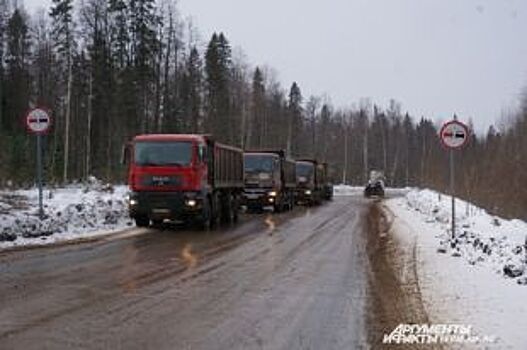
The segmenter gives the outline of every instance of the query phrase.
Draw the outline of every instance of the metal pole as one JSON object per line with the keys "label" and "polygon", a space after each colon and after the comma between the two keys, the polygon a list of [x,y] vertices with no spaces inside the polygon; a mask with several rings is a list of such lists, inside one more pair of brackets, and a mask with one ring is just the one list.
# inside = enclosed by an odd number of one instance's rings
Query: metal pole
{"label": "metal pole", "polygon": [[451,210],[452,214],[451,220],[452,228],[451,226],[452,235],[452,239],[456,238],[455,237],[455,228],[456,230],[455,223],[455,168],[454,153],[455,151],[451,149],[450,152],[450,182],[451,202],[452,200],[451,206],[452,206]]}
{"label": "metal pole", "polygon": [[348,142],[347,133],[348,131],[346,126],[344,129],[344,164],[343,171],[342,184],[344,184],[345,185],[347,181],[347,177],[348,157]]}
{"label": "metal pole", "polygon": [[40,220],[43,220],[44,216],[43,205],[43,201],[42,176],[42,149],[41,140],[42,136],[39,134],[37,134],[37,181],[38,185],[39,205],[39,216]]}

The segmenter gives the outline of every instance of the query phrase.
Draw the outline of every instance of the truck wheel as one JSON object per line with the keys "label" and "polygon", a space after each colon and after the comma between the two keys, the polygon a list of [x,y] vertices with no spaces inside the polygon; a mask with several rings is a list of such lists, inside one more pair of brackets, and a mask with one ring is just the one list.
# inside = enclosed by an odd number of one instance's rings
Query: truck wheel
{"label": "truck wheel", "polygon": [[238,222],[239,216],[240,205],[239,204],[239,200],[237,196],[234,196],[233,199],[233,221],[234,223]]}
{"label": "truck wheel", "polygon": [[221,207],[221,222],[224,223],[229,223],[234,222],[234,203],[232,196],[228,195],[222,202]]}
{"label": "truck wheel", "polygon": [[279,198],[281,199],[274,205],[274,212],[279,213],[283,212],[285,207],[283,198]]}
{"label": "truck wheel", "polygon": [[137,227],[148,227],[150,222],[148,218],[149,217],[144,216],[140,216],[135,218],[135,222]]}
{"label": "truck wheel", "polygon": [[205,200],[205,205],[203,209],[202,217],[197,220],[196,223],[197,227],[201,230],[206,230],[210,229],[212,225],[212,221],[211,219],[212,215],[211,211],[211,205],[210,200]]}
{"label": "truck wheel", "polygon": [[293,210],[295,205],[294,195],[292,194],[290,194],[289,197],[289,210]]}
{"label": "truck wheel", "polygon": [[163,220],[162,220],[156,219],[158,220],[152,220],[152,223],[154,227],[159,227],[163,224]]}

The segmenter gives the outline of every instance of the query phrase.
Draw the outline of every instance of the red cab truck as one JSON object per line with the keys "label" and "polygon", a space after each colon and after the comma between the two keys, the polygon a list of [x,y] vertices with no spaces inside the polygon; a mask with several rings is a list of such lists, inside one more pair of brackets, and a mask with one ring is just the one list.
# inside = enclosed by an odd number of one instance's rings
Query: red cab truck
{"label": "red cab truck", "polygon": [[295,162],[287,157],[284,150],[253,150],[244,152],[245,186],[243,197],[243,204],[251,211],[255,210],[259,211],[266,207],[273,207],[275,212],[279,212],[292,209],[294,205],[294,191],[296,187],[296,175]]}
{"label": "red cab truck", "polygon": [[139,227],[145,227],[151,224],[159,224],[165,219],[192,223],[204,228],[212,226],[220,219],[226,222],[237,220],[241,194],[243,190],[243,151],[237,148],[220,144],[207,135],[152,134],[136,136],[126,149],[128,164],[128,181],[130,189],[129,202],[129,213]]}

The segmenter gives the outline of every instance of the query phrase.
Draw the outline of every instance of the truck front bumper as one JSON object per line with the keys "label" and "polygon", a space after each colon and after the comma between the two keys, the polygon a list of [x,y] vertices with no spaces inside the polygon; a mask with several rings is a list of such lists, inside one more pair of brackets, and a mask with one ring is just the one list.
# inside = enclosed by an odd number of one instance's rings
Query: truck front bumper
{"label": "truck front bumper", "polygon": [[268,206],[273,206],[277,203],[278,199],[279,192],[271,189],[246,189],[243,193],[242,200],[242,204],[248,208],[262,208]]}
{"label": "truck front bumper", "polygon": [[295,192],[295,202],[298,204],[305,204],[310,205],[314,203],[315,201],[315,191],[312,189],[303,188],[301,189],[297,189]]}
{"label": "truck front bumper", "polygon": [[165,219],[181,221],[186,221],[193,218],[197,218],[203,216],[203,210],[204,196],[197,192],[133,192],[129,194],[128,204],[130,217],[135,218],[142,217],[146,217],[152,220],[161,220]]}

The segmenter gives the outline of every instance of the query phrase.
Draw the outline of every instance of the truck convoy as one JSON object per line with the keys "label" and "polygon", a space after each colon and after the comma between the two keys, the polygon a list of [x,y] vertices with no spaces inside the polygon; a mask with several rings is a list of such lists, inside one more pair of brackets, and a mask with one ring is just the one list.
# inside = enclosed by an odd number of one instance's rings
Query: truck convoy
{"label": "truck convoy", "polygon": [[161,135],[138,135],[126,148],[126,157],[128,161],[128,182],[131,191],[129,197],[129,213],[139,227],[145,227],[151,224],[159,224],[166,219],[193,223],[203,228],[212,226],[220,219],[225,222],[237,221],[238,211],[244,186],[243,150],[216,142],[208,135],[187,135],[163,134]]}
{"label": "truck convoy", "polygon": [[257,150],[255,151],[245,151],[244,156],[245,182],[245,187],[243,195],[243,203],[249,211],[260,211],[267,206],[272,206],[275,212],[279,212],[292,209],[294,205],[294,193],[296,186],[296,173],[295,162],[287,157],[284,150]]}
{"label": "truck convoy", "polygon": [[292,209],[295,203],[309,205],[318,205],[325,199],[332,199],[332,187],[328,173],[328,165],[309,159],[295,161],[287,157],[285,150],[257,150],[244,152],[240,149],[217,142],[209,135],[157,134],[137,135],[125,148],[124,159],[128,166],[127,178],[130,190],[128,198],[128,207],[130,216],[140,228],[160,224],[165,220],[178,221],[196,225],[203,229],[214,226],[218,221],[227,222],[237,221],[240,205],[244,204],[249,209],[261,209],[272,206],[275,212]]}
{"label": "truck convoy", "polygon": [[298,204],[315,205],[319,205],[325,197],[326,175],[326,170],[324,165],[313,159],[306,159],[302,160],[297,160],[296,163],[297,189],[296,187],[295,202]]}

